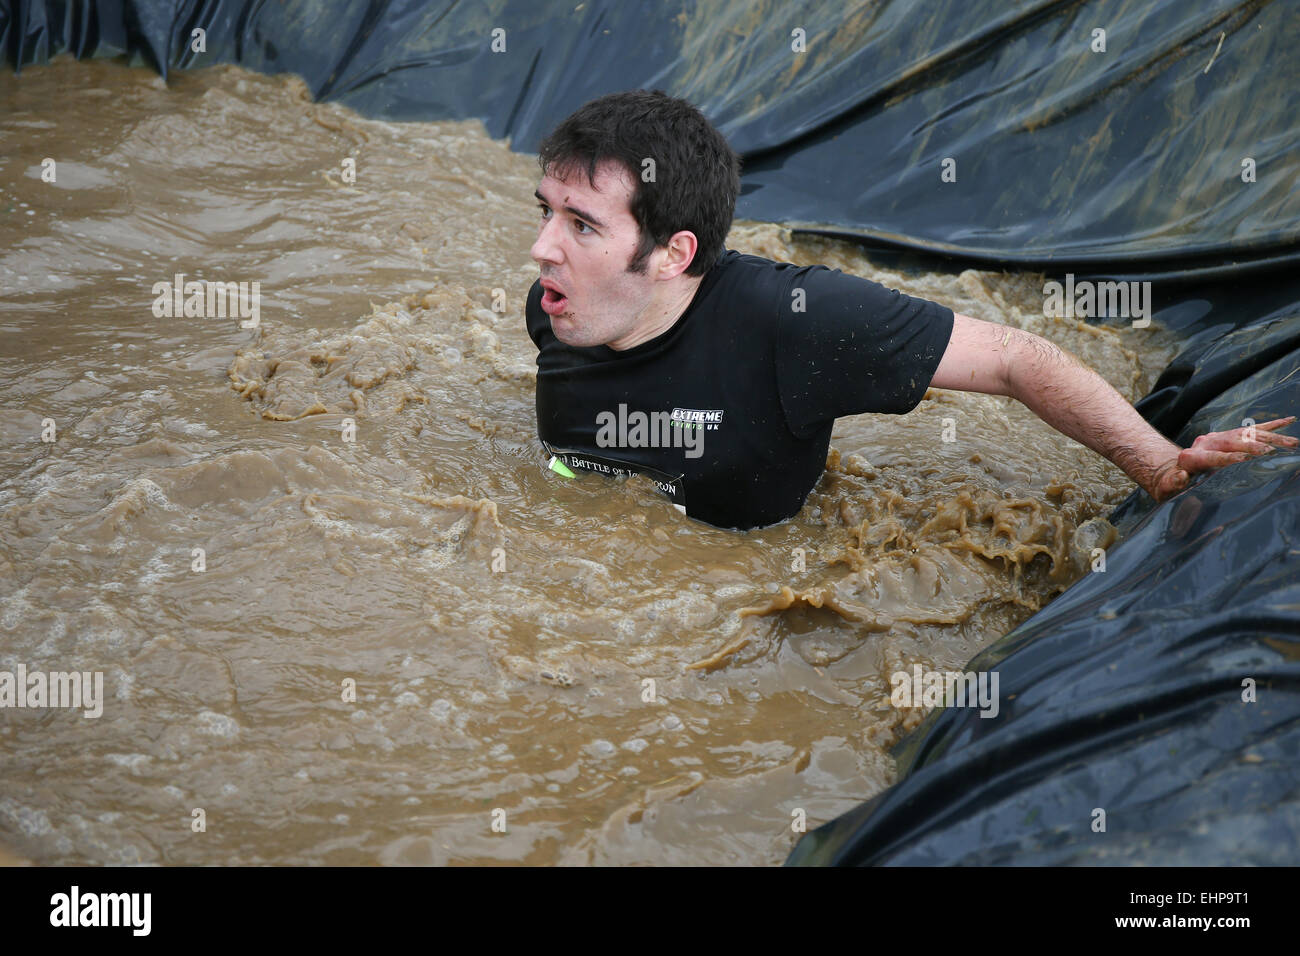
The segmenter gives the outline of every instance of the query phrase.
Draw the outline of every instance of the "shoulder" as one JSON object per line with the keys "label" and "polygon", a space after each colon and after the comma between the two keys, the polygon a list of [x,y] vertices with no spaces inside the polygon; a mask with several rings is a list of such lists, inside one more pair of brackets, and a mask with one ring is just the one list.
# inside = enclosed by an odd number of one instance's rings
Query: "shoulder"
{"label": "shoulder", "polygon": [[725,250],[705,277],[707,292],[706,301],[751,325],[760,318],[777,317],[800,268],[791,264],[733,250]]}
{"label": "shoulder", "polygon": [[729,249],[724,251],[710,271],[710,275],[716,274],[719,281],[749,285],[755,283],[776,282],[798,267],[791,264]]}
{"label": "shoulder", "polygon": [[813,286],[819,290],[834,291],[859,288],[870,281],[820,264],[802,265],[726,249],[711,272],[719,272],[718,281],[714,284],[732,294],[740,293],[755,297],[779,295],[783,304],[794,288],[802,286]]}

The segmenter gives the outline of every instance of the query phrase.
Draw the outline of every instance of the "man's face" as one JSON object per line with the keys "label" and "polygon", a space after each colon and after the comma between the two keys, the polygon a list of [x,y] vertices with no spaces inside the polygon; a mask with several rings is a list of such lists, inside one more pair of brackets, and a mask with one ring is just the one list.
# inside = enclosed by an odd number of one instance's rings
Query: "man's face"
{"label": "man's face", "polygon": [[639,231],[629,209],[634,186],[629,174],[617,163],[608,162],[598,165],[594,188],[583,172],[575,172],[565,181],[546,174],[537,188],[542,213],[538,237],[529,254],[539,265],[544,289],[542,307],[551,317],[552,329],[559,340],[572,346],[585,347],[605,344],[615,348],[634,335],[654,292],[656,255],[649,257],[647,274],[630,273],[627,267],[638,245]]}

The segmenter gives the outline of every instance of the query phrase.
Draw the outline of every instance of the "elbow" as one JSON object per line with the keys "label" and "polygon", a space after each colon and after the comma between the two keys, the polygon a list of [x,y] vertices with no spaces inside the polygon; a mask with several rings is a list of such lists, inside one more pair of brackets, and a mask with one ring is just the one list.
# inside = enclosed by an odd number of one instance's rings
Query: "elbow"
{"label": "elbow", "polygon": [[1005,394],[1027,405],[1032,404],[1025,398],[1049,394],[1059,388],[1063,380],[1063,371],[1077,363],[1069,353],[1042,337],[1021,329],[1008,329],[1003,356],[1003,381]]}

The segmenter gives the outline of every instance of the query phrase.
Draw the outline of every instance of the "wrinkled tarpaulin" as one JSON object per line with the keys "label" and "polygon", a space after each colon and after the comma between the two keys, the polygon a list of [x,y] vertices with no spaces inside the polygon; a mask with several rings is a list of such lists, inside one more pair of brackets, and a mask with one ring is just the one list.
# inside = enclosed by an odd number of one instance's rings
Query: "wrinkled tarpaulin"
{"label": "wrinkled tarpaulin", "polygon": [[[98,3],[0,1],[0,44],[15,67],[66,50],[79,56],[129,54],[161,71],[222,61],[269,73],[288,71],[302,75],[315,96],[391,119],[482,118],[490,133],[530,152],[555,123],[593,96],[620,89],[660,87],[697,104],[746,159],[739,216],[809,226],[978,261],[1079,271],[1085,263],[1109,269],[1121,257],[1128,271],[1240,275],[1245,268],[1300,260],[1300,206],[1293,121],[1300,82],[1300,5],[1288,0],[941,0],[848,4],[781,0],[684,0],[680,2],[477,0],[263,3],[256,0],[108,0]],[[191,52],[191,30],[206,30],[207,53]],[[955,159],[957,183],[940,181],[945,158]],[[1255,160],[1256,182],[1241,182],[1244,159]],[[505,53],[492,52],[493,30],[504,30]],[[1096,29],[1105,30],[1105,52],[1093,52]]]}
{"label": "wrinkled tarpaulin", "polygon": [[[33,3],[0,0],[0,48],[15,69],[67,50],[81,57],[125,54],[162,72],[217,62],[302,75],[315,95],[388,119],[482,118],[490,133],[528,151],[562,118],[591,97],[619,89],[659,87],[695,102],[746,159],[738,217],[776,221],[975,263],[1157,281],[1157,321],[1182,330],[1187,344],[1138,409],[1180,445],[1199,433],[1284,416],[1300,406],[1300,289],[1290,275],[1300,260],[1296,90],[1300,88],[1300,4],[1283,0],[938,0],[924,4],[690,0],[677,4],[490,2],[172,2]],[[1001,710],[993,720],[953,708],[936,713],[900,747],[902,778],[891,790],[803,838],[792,863],[1296,863],[1300,845],[1300,456],[1286,451],[1209,475],[1163,506],[1136,492],[1112,516],[1124,537],[1107,555],[1107,572],[1091,574],[967,666],[1000,672]],[[206,30],[207,53],[189,50],[192,29]],[[956,183],[940,179],[946,158],[956,160]],[[1244,679],[1255,680],[1257,701],[1242,702]],[[1093,832],[1094,809],[1106,810],[1106,832]],[[496,29],[504,30],[505,53],[491,49]]]}

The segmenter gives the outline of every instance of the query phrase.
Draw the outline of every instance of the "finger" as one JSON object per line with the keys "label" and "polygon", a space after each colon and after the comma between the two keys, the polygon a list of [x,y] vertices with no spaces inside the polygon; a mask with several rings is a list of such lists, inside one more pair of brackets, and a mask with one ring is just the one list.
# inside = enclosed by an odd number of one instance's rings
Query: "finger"
{"label": "finger", "polygon": [[1261,444],[1264,438],[1256,433],[1253,439],[1246,436],[1244,428],[1229,432],[1213,432],[1197,437],[1193,443],[1192,450],[1197,451],[1241,452],[1251,452],[1262,453],[1268,449]]}
{"label": "finger", "polygon": [[1255,429],[1267,429],[1269,430],[1291,424],[1297,420],[1296,416],[1285,417],[1264,423],[1255,425]]}
{"label": "finger", "polygon": [[1300,438],[1293,436],[1274,434],[1271,429],[1278,428],[1295,421],[1294,417],[1287,419],[1281,419],[1261,425],[1256,425],[1254,437],[1258,440],[1282,447],[1295,447],[1300,444]]}
{"label": "finger", "polygon": [[1256,425],[1257,431],[1254,437],[1257,443],[1266,443],[1271,447],[1294,447],[1300,444],[1300,439],[1290,436],[1274,434],[1268,431],[1259,432]]}
{"label": "finger", "polygon": [[1260,455],[1273,452],[1277,447],[1288,447],[1296,442],[1287,440],[1287,436],[1279,436],[1266,432],[1257,432],[1253,434],[1246,433],[1230,442],[1226,442],[1215,446],[1211,446],[1214,450],[1225,451],[1244,451],[1256,455]]}

